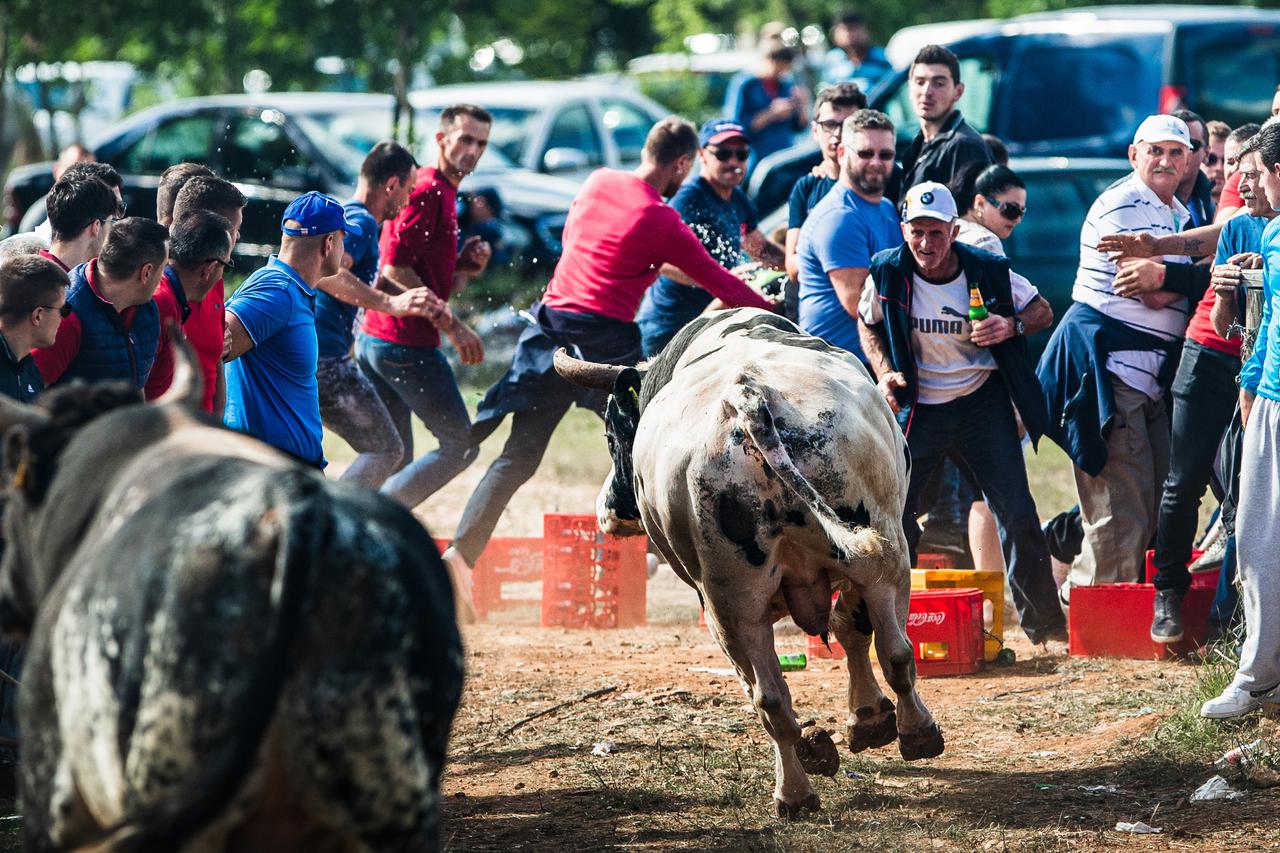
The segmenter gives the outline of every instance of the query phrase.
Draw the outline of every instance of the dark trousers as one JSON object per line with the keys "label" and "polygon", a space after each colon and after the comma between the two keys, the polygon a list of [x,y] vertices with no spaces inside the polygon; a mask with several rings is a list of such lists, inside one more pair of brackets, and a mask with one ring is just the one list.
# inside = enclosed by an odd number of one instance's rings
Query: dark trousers
{"label": "dark trousers", "polygon": [[1186,593],[1191,580],[1187,567],[1196,535],[1199,505],[1210,480],[1221,437],[1230,422],[1238,393],[1235,378],[1240,369],[1240,359],[1188,340],[1185,344],[1173,386],[1170,463],[1159,508],[1155,544],[1154,563],[1157,573],[1153,582],[1156,588]]}
{"label": "dark trousers", "polygon": [[947,457],[968,469],[996,519],[1014,602],[1024,631],[1033,642],[1041,642],[1046,635],[1065,626],[1051,570],[1048,548],[1029,487],[1014,411],[1006,389],[998,375],[994,375],[973,394],[939,405],[916,405],[906,436],[911,455],[911,471],[903,523],[913,563],[921,532],[916,520],[920,489]]}
{"label": "dark trousers", "polygon": [[517,412],[513,415],[512,428],[500,456],[493,461],[466,504],[452,544],[468,565],[474,566],[484,549],[510,500],[517,490],[534,475],[544,455],[554,431],[574,402],[573,391],[565,381],[564,396],[542,401],[533,409]]}

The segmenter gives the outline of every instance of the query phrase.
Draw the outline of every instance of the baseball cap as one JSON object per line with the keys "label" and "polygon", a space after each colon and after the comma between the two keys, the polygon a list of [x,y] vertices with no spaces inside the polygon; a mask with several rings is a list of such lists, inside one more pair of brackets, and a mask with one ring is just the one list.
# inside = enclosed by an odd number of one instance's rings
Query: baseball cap
{"label": "baseball cap", "polygon": [[1162,114],[1148,116],[1139,126],[1133,138],[1133,144],[1167,142],[1176,142],[1190,148],[1191,144],[1189,129],[1183,120],[1171,115]]}
{"label": "baseball cap", "polygon": [[949,223],[954,221],[958,215],[956,203],[950,191],[945,185],[934,182],[923,182],[910,188],[905,195],[902,208],[902,218],[905,223],[920,218],[930,218]]}
{"label": "baseball cap", "polygon": [[703,125],[699,134],[699,147],[715,144],[720,144],[734,138],[740,138],[749,143],[749,138],[745,129],[742,125],[725,118],[710,119]]}
{"label": "baseball cap", "polygon": [[[343,207],[336,199],[317,191],[311,191],[294,199],[285,210],[281,222],[281,231],[288,236],[313,236],[322,235],[341,230],[358,236],[362,234],[362,229],[358,224],[346,219]],[[300,227],[294,228],[284,225],[290,220],[296,221]]]}

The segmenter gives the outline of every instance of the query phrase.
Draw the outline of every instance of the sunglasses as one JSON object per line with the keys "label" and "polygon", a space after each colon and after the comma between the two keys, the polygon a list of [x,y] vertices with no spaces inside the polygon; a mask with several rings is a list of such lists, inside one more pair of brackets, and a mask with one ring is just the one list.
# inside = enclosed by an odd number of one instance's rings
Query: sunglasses
{"label": "sunglasses", "polygon": [[1024,217],[1026,213],[1026,208],[1012,201],[999,202],[991,196],[983,195],[987,202],[997,209],[1001,216],[1010,221],[1016,221]]}
{"label": "sunglasses", "polygon": [[1195,154],[1205,147],[1206,143],[1200,140],[1192,139],[1190,143],[1190,151]]}
{"label": "sunglasses", "polygon": [[224,272],[236,269],[232,259],[223,260],[223,259],[214,257],[206,260],[204,263],[212,262],[216,262],[222,265]]}
{"label": "sunglasses", "polygon": [[827,135],[836,135],[841,131],[843,123],[841,120],[832,119],[824,121],[816,121],[813,123]]}
{"label": "sunglasses", "polygon": [[716,148],[711,152],[716,159],[721,162],[726,162],[732,159],[745,162],[749,159],[750,153],[750,149],[743,147],[738,147],[734,148]]}
{"label": "sunglasses", "polygon": [[50,311],[56,311],[60,317],[64,319],[70,316],[72,312],[72,306],[69,302],[65,302],[59,306],[49,306],[41,305],[40,307]]}
{"label": "sunglasses", "polygon": [[1205,156],[1205,165],[1212,167],[1217,166],[1221,161],[1220,155],[1210,152]]}
{"label": "sunglasses", "polygon": [[883,162],[892,162],[895,158],[895,153],[892,149],[887,149],[876,151],[865,149],[854,152],[860,160],[870,160],[874,158],[878,159]]}

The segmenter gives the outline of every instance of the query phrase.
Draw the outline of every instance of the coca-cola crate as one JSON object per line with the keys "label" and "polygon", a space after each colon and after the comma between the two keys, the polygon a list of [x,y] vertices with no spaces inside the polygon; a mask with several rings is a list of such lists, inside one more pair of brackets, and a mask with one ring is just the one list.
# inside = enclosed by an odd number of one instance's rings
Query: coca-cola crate
{"label": "coca-cola crate", "polygon": [[932,589],[977,588],[983,592],[984,660],[994,661],[1003,645],[1003,627],[1005,580],[1004,572],[995,570],[917,569],[911,572],[913,590]]}
{"label": "coca-cola crate", "polygon": [[[1191,573],[1191,586],[1198,588],[1216,589],[1220,572],[1220,568],[1209,571]],[[1145,557],[1145,566],[1144,583],[1152,584],[1157,573],[1154,563],[1154,550],[1147,550]],[[1187,565],[1191,565],[1203,555],[1203,550],[1192,550],[1191,558]]]}
{"label": "coca-cola crate", "polygon": [[548,514],[544,518],[541,625],[580,628],[613,628],[638,626],[646,623],[647,541],[644,536],[621,538],[607,537],[600,533],[595,516]]}
{"label": "coca-cola crate", "polygon": [[539,607],[542,598],[543,540],[539,537],[496,537],[491,539],[473,568],[472,585],[473,602],[478,618],[485,619],[494,611],[506,611]]}
{"label": "coca-cola crate", "polygon": [[[971,673],[977,671],[982,661],[983,593],[978,589],[940,589],[936,590],[913,590],[908,614],[907,635],[912,645],[919,676],[924,677]],[[831,638],[829,650],[820,638],[811,636],[808,643],[809,655],[816,658],[845,658],[845,653],[839,642]]]}
{"label": "coca-cola crate", "polygon": [[1177,644],[1157,643],[1150,638],[1155,590],[1154,585],[1123,583],[1092,586],[1078,586],[1071,589],[1069,615],[1069,655],[1142,659],[1165,659],[1192,653],[1203,643],[1207,634],[1207,620],[1216,589],[1193,585],[1184,596],[1182,611],[1184,638]]}

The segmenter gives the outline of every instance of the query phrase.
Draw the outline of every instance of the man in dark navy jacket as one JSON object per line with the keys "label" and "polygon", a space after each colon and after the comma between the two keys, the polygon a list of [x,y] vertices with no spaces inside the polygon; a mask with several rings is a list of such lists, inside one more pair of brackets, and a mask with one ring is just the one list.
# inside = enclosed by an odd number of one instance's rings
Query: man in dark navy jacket
{"label": "man in dark navy jacket", "polygon": [[12,257],[0,264],[0,394],[27,403],[44,389],[44,382],[31,355],[33,348],[53,345],[64,312],[70,313],[66,300],[68,276],[55,262],[36,255]]}
{"label": "man in dark navy jacket", "polygon": [[76,379],[92,382],[116,380],[143,388],[156,354],[159,337],[159,316],[153,296],[163,273],[168,254],[168,230],[152,220],[132,216],[115,223],[99,256],[71,270],[67,298],[72,313],[63,320],[53,345],[35,350],[34,357],[47,386]]}
{"label": "man in dark navy jacket", "polygon": [[[1039,385],[1028,355],[1025,337],[1050,326],[1053,311],[1027,280],[1010,271],[1007,260],[956,242],[956,203],[945,186],[927,181],[908,190],[904,200],[903,246],[876,254],[869,273],[874,286],[864,288],[859,314],[863,347],[879,379],[879,388],[903,426],[912,460],[903,524],[913,554],[921,534],[916,519],[920,490],[947,457],[969,471],[997,520],[1012,593],[1025,632],[1033,643],[1066,640],[1065,621],[1057,600],[1046,543],[1028,484],[1014,408],[1019,412],[1033,443],[1043,434],[1047,417]],[[987,311],[986,319],[971,319],[971,306]]]}

